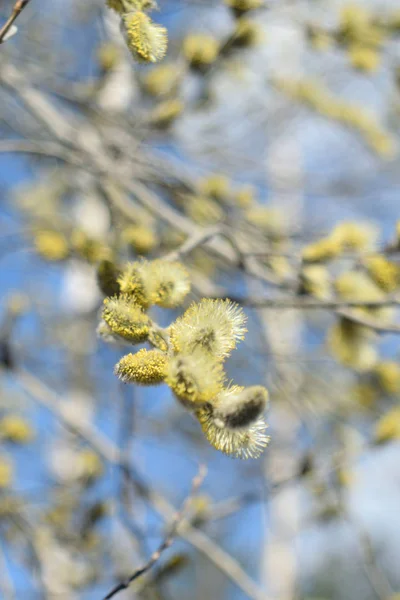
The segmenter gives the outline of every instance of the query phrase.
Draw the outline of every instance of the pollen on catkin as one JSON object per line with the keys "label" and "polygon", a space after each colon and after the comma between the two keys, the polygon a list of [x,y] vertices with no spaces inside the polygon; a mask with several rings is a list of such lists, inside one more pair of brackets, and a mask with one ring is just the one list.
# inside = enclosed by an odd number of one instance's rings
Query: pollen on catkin
{"label": "pollen on catkin", "polygon": [[12,482],[14,469],[12,464],[7,457],[0,455],[0,490],[6,488],[10,486]]}
{"label": "pollen on catkin", "polygon": [[171,63],[169,64],[164,64],[153,67],[151,71],[146,74],[143,79],[143,87],[148,94],[155,96],[165,96],[170,94],[176,90],[182,77],[182,70],[175,64]]}
{"label": "pollen on catkin", "polygon": [[236,458],[246,459],[251,458],[258,458],[269,443],[269,437],[266,433],[267,426],[265,422],[262,418],[258,419],[247,428],[239,429],[231,429],[219,426],[219,420],[215,421],[213,407],[209,405],[200,409],[196,414],[201,426],[203,432],[208,442],[216,449],[226,454]]}
{"label": "pollen on catkin", "polygon": [[235,30],[233,34],[233,46],[240,48],[246,48],[251,47],[257,45],[261,41],[262,37],[262,31],[258,23],[253,20],[242,17],[237,20]]}
{"label": "pollen on catkin", "polygon": [[394,407],[381,417],[378,421],[375,427],[375,432],[374,437],[376,443],[382,443],[393,440],[400,440],[400,407]]}
{"label": "pollen on catkin", "polygon": [[66,237],[61,232],[49,230],[41,230],[36,233],[33,241],[36,252],[44,259],[50,261],[60,261],[66,259],[69,254],[69,246]]}
{"label": "pollen on catkin", "polygon": [[130,11],[134,11],[136,10],[140,11],[145,10],[150,10],[155,8],[158,6],[154,0],[106,0],[106,4],[109,8],[114,10],[121,15]]}
{"label": "pollen on catkin", "polygon": [[331,294],[331,277],[328,269],[324,265],[314,264],[304,266],[300,274],[301,292],[306,293],[317,298],[324,299],[328,298]]}
{"label": "pollen on catkin", "polygon": [[197,405],[206,403],[212,401],[222,390],[225,376],[221,363],[215,361],[201,353],[196,352],[187,355],[179,354],[171,359],[169,363],[167,376],[165,380],[174,393],[178,400],[182,402],[186,407],[190,409]]}
{"label": "pollen on catkin", "polygon": [[122,0],[106,0],[106,4],[108,7],[109,8],[115,11],[120,14],[122,14],[124,12],[124,8]]}
{"label": "pollen on catkin", "polygon": [[238,386],[233,386],[222,391],[215,400],[211,403],[213,407],[213,417],[216,426],[223,427],[230,429],[239,429],[246,428],[260,417],[264,411],[266,407],[268,399],[268,391],[262,386],[253,386],[246,388],[242,388]]}
{"label": "pollen on catkin", "polygon": [[364,261],[364,265],[369,275],[378,287],[386,292],[394,292],[400,285],[400,265],[394,262],[389,260],[384,256],[377,254],[367,257]]}
{"label": "pollen on catkin", "polygon": [[334,358],[341,364],[359,371],[366,371],[372,368],[377,360],[377,352],[373,344],[373,333],[365,327],[346,319],[340,319],[329,329],[327,339],[330,351]]}
{"label": "pollen on catkin", "polygon": [[153,22],[144,12],[136,11],[122,15],[123,23],[128,47],[133,55],[138,61],[147,62],[156,62],[164,57],[166,53],[168,40],[166,28]]}
{"label": "pollen on catkin", "polygon": [[349,271],[341,274],[335,281],[334,286],[337,293],[342,299],[350,301],[371,302],[381,301],[384,297],[383,293],[371,279],[367,274],[360,271]]}
{"label": "pollen on catkin", "polygon": [[187,202],[184,207],[187,215],[196,223],[202,226],[209,226],[223,221],[224,217],[224,212],[222,208],[212,197],[197,195],[194,194],[187,197]]}
{"label": "pollen on catkin", "polygon": [[168,360],[166,355],[156,350],[150,350],[142,349],[135,354],[130,353],[122,358],[115,367],[115,373],[124,383],[136,383],[142,385],[155,385],[163,382],[166,376]]}
{"label": "pollen on catkin", "polygon": [[203,299],[199,303],[191,305],[188,310],[171,325],[170,330],[171,342],[175,351],[189,354],[196,350],[201,352],[215,359],[227,357],[236,346],[237,342],[243,339],[246,331],[245,325],[246,317],[240,306],[228,300]]}
{"label": "pollen on catkin", "polygon": [[310,244],[303,248],[302,255],[303,261],[308,263],[325,262],[333,259],[340,255],[342,248],[339,241],[333,237],[326,237]]}
{"label": "pollen on catkin", "polygon": [[166,308],[173,308],[179,306],[190,291],[190,280],[188,271],[181,263],[174,261],[160,260],[152,261],[143,265],[143,277],[151,303]]}
{"label": "pollen on catkin", "polygon": [[146,225],[130,225],[122,231],[121,237],[124,243],[125,243],[137,254],[142,256],[150,253],[157,246],[157,239],[153,229]]}
{"label": "pollen on catkin", "polygon": [[0,439],[12,442],[16,444],[22,444],[30,442],[34,438],[34,433],[32,428],[28,421],[17,415],[8,415],[0,419]]}
{"label": "pollen on catkin", "polygon": [[105,298],[102,316],[107,325],[109,326],[113,333],[135,344],[146,340],[149,332],[150,319],[134,301],[133,299],[126,295],[122,295],[118,297]]}
{"label": "pollen on catkin", "polygon": [[217,58],[219,50],[219,42],[211,35],[199,33],[200,34],[190,34],[183,40],[183,53],[188,62],[195,67],[203,67],[212,64]]}
{"label": "pollen on catkin", "polygon": [[378,380],[379,384],[381,388],[385,393],[393,395],[396,394],[396,395],[400,394],[400,363],[393,361],[388,360],[377,363],[374,369],[374,373]]}
{"label": "pollen on catkin", "polygon": [[[368,274],[362,271],[358,271],[354,270],[343,273],[335,280],[334,285],[335,290],[339,297],[346,301],[366,303],[370,302],[372,303],[384,301],[385,297],[385,293],[372,279]],[[369,315],[384,321],[390,320],[393,312],[392,308],[384,307],[360,307],[353,310],[359,314]]]}
{"label": "pollen on catkin", "polygon": [[199,189],[201,193],[207,196],[211,197],[219,202],[225,202],[230,194],[230,179],[226,176],[222,174],[216,173],[204,178],[199,181]]}
{"label": "pollen on catkin", "polygon": [[143,263],[139,261],[131,263],[127,263],[122,270],[120,275],[118,278],[118,282],[121,292],[126,295],[131,297],[135,302],[144,308],[148,308],[150,304],[150,300],[144,284],[143,275]]}
{"label": "pollen on catkin", "polygon": [[150,123],[154,128],[164,129],[170,126],[183,112],[185,108],[184,102],[178,98],[172,98],[159,103],[150,113],[149,118]]}
{"label": "pollen on catkin", "polygon": [[377,229],[373,226],[367,223],[359,223],[348,221],[344,221],[335,226],[330,235],[330,238],[336,240],[341,246],[344,251],[362,251],[371,248],[376,241],[377,237]]}

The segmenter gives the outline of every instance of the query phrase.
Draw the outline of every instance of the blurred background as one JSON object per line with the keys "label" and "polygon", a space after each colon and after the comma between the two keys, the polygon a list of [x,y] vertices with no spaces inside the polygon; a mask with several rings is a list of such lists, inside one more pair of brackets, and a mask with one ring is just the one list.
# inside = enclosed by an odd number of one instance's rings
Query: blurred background
{"label": "blurred background", "polygon": [[[0,46],[0,287],[1,291],[0,468],[0,599],[99,599],[148,560],[163,539],[174,514],[189,493],[200,463],[209,470],[174,541],[150,571],[117,597],[146,599],[395,600],[400,598],[400,472],[400,385],[398,295],[400,284],[400,7],[395,0],[349,2],[344,0],[160,0],[150,18],[168,29],[167,57],[154,65],[135,62],[120,30],[120,16],[101,0],[31,0],[15,22],[19,30]],[[191,273],[192,290],[187,303],[205,297],[231,298],[241,303],[248,317],[248,333],[226,364],[229,377],[241,385],[266,385],[271,396],[267,417],[271,442],[260,459],[244,461],[227,457],[208,445],[193,417],[178,404],[167,386],[149,388],[120,384],[112,369],[127,349],[106,343],[96,335],[103,297],[97,278],[104,262],[163,257],[197,235],[201,241],[180,257]],[[183,310],[154,310],[159,324],[167,327]],[[14,1],[1,0],[0,25],[11,15]]]}

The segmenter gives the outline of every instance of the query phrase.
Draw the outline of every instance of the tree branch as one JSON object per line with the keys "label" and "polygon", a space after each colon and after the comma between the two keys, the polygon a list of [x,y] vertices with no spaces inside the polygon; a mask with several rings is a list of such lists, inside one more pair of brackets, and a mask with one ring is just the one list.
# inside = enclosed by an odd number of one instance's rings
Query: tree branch
{"label": "tree branch", "polygon": [[198,473],[193,480],[191,490],[184,502],[180,511],[176,514],[170,527],[170,531],[158,548],[152,555],[147,563],[142,567],[136,570],[126,581],[122,582],[113,588],[104,598],[104,600],[109,600],[121,591],[127,589],[133,581],[150,570],[153,566],[160,558],[163,552],[171,546],[177,534],[178,527],[184,518],[190,503],[194,495],[202,483],[206,474],[206,467],[201,465]]}
{"label": "tree branch", "polygon": [[[91,423],[74,418],[70,412],[64,411],[57,394],[28,371],[20,369],[13,372],[16,380],[27,393],[52,413],[62,424],[84,440],[106,461],[120,468],[128,479],[136,489],[152,506],[163,519],[169,521],[174,518],[176,512],[174,508],[162,495],[150,488],[133,467],[126,462],[120,449],[110,440],[94,427]],[[182,518],[177,525],[177,534],[187,541],[206,557],[250,598],[254,600],[268,600],[266,594],[231,555],[226,552],[202,531],[191,525],[188,519]]]}
{"label": "tree branch", "polygon": [[6,41],[8,32],[10,31],[15,21],[23,10],[28,4],[31,0],[17,0],[14,6],[11,14],[5,24],[1,27],[0,32],[0,45]]}

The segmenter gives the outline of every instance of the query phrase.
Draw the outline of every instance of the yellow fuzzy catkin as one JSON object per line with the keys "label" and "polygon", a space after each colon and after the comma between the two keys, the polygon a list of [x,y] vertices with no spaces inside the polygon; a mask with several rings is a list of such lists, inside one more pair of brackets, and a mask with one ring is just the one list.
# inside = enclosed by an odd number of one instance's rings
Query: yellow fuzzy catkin
{"label": "yellow fuzzy catkin", "polygon": [[230,456],[243,459],[258,458],[267,446],[269,441],[269,437],[266,433],[267,426],[264,420],[260,418],[248,427],[241,429],[229,429],[225,427],[220,427],[215,421],[212,406],[205,406],[196,413],[203,432],[208,442],[216,449]]}
{"label": "yellow fuzzy catkin", "polygon": [[327,339],[329,348],[332,355],[339,363],[358,371],[366,371],[372,368],[375,364],[377,360],[377,353],[372,342],[373,338],[371,332],[364,327],[347,319],[340,319],[329,329]]}
{"label": "yellow fuzzy catkin", "polygon": [[172,63],[168,64],[164,64],[153,67],[143,78],[143,87],[147,93],[156,97],[169,95],[177,89],[182,75],[181,69],[175,64]]}
{"label": "yellow fuzzy catkin", "polygon": [[144,260],[127,264],[118,280],[122,292],[130,296],[139,304],[145,308],[153,304],[156,304],[165,308],[173,308],[180,305],[190,290],[190,283],[188,271],[181,263],[174,261],[165,261],[161,259],[151,261]]}
{"label": "yellow fuzzy catkin", "polygon": [[150,304],[150,299],[144,283],[143,274],[143,263],[138,261],[131,263],[127,263],[122,269],[117,281],[120,287],[121,292],[126,295],[131,297],[135,302],[144,308],[148,308]]}
{"label": "yellow fuzzy catkin", "polygon": [[352,128],[361,135],[368,146],[383,158],[392,158],[396,152],[396,143],[393,136],[382,128],[374,114],[364,107],[351,104],[333,95],[322,85],[311,80],[294,80],[275,78],[271,82],[276,88],[295,100],[302,102],[326,117]]}
{"label": "yellow fuzzy catkin", "polygon": [[117,364],[115,368],[115,373],[124,383],[136,383],[142,385],[155,385],[160,383],[166,378],[168,360],[166,356],[157,350],[150,350],[142,349],[135,354],[129,354],[123,357]]}
{"label": "yellow fuzzy catkin", "polygon": [[84,231],[80,229],[74,229],[71,233],[70,241],[71,243],[71,249],[81,257],[88,261],[91,265],[109,257],[110,253],[109,251],[100,240],[91,237]]}
{"label": "yellow fuzzy catkin", "polygon": [[[366,272],[353,270],[342,273],[334,282],[334,287],[336,292],[339,297],[346,301],[365,303],[371,302],[372,303],[385,301],[385,293],[376,284]],[[388,320],[392,317],[393,309],[385,307],[361,307],[353,309],[356,313],[363,315],[372,316],[383,321]]]}
{"label": "yellow fuzzy catkin", "polygon": [[302,255],[303,261],[307,263],[313,263],[326,262],[335,258],[340,255],[342,249],[340,243],[335,239],[331,237],[326,237],[314,242],[303,248]]}
{"label": "yellow fuzzy catkin", "polygon": [[157,7],[156,1],[152,0],[106,0],[106,5],[121,15],[131,11],[136,11],[149,10]]}
{"label": "yellow fuzzy catkin", "polygon": [[87,483],[91,483],[101,477],[104,471],[103,464],[97,453],[89,448],[85,448],[77,454],[76,458],[77,462],[77,471],[79,478],[83,480]]}
{"label": "yellow fuzzy catkin", "polygon": [[179,354],[171,359],[169,363],[167,376],[165,380],[176,396],[186,407],[190,408],[212,401],[223,388],[224,376],[222,365],[214,359],[210,358],[199,352],[194,352],[187,355]]}
{"label": "yellow fuzzy catkin", "polygon": [[222,391],[211,403],[213,407],[213,416],[215,424],[220,427],[225,427],[229,429],[237,429],[246,428],[258,419],[264,411],[266,407],[268,399],[268,391],[262,386],[254,386],[243,388],[236,386],[232,386]]}
{"label": "yellow fuzzy catkin", "polygon": [[33,429],[27,420],[17,415],[8,415],[0,419],[0,439],[19,444],[29,443],[33,439],[34,435]]}
{"label": "yellow fuzzy catkin", "polygon": [[249,207],[249,209],[246,213],[246,220],[251,224],[255,226],[262,231],[265,235],[274,240],[279,240],[286,235],[286,221],[285,214],[276,207],[254,205]]}
{"label": "yellow fuzzy catkin", "polygon": [[377,70],[381,63],[381,55],[378,50],[367,45],[356,43],[352,43],[348,49],[348,55],[352,66],[356,69],[369,73]]}
{"label": "yellow fuzzy catkin", "polygon": [[117,280],[120,274],[119,268],[112,261],[108,260],[102,260],[98,265],[96,274],[97,278],[97,282],[100,289],[105,296],[112,296],[120,294],[120,287]]}
{"label": "yellow fuzzy catkin", "polygon": [[152,110],[150,114],[149,121],[153,126],[160,129],[164,129],[168,127],[183,113],[185,106],[183,101],[178,98],[174,98],[172,99],[166,100],[160,103]]}
{"label": "yellow fuzzy catkin", "polygon": [[349,221],[345,221],[336,225],[332,231],[329,237],[338,242],[344,251],[365,251],[372,247],[376,241],[378,233],[376,227],[367,223],[360,223]]}
{"label": "yellow fuzzy catkin", "polygon": [[13,467],[10,461],[4,455],[0,455],[0,489],[9,487],[12,482],[13,476]]}
{"label": "yellow fuzzy catkin", "polygon": [[146,225],[130,225],[123,230],[121,236],[122,240],[135,251],[138,255],[147,255],[157,246],[157,239],[153,230]]}
{"label": "yellow fuzzy catkin", "polygon": [[364,259],[364,265],[370,277],[375,283],[380,288],[386,292],[394,292],[400,285],[400,264],[388,260],[384,255],[375,254]]}
{"label": "yellow fuzzy catkin", "polygon": [[233,38],[232,42],[233,46],[240,48],[245,48],[252,47],[256,45],[261,41],[262,37],[262,31],[258,23],[253,20],[248,19],[244,17],[242,17],[236,21],[236,25],[235,29],[233,33]]}
{"label": "yellow fuzzy catkin", "polygon": [[367,274],[361,271],[347,271],[338,276],[334,282],[334,286],[337,293],[343,300],[351,301],[370,302],[377,302],[383,299],[384,295],[383,293]]}
{"label": "yellow fuzzy catkin", "polygon": [[400,394],[400,364],[394,361],[387,360],[377,363],[374,369],[374,373],[376,376],[381,387],[384,392],[391,395]]}
{"label": "yellow fuzzy catkin", "polygon": [[384,415],[379,419],[375,427],[375,431],[374,436],[376,443],[381,443],[389,441],[400,440],[400,407],[395,407],[390,410]]}
{"label": "yellow fuzzy catkin", "polygon": [[351,389],[351,396],[361,407],[365,409],[369,409],[374,406],[379,396],[379,391],[376,386],[369,381],[358,381]]}
{"label": "yellow fuzzy catkin", "polygon": [[146,340],[149,332],[150,321],[148,317],[142,310],[129,296],[123,295],[117,297],[105,298],[102,317],[113,333],[135,344]]}
{"label": "yellow fuzzy catkin", "polygon": [[106,4],[108,7],[109,8],[120,14],[122,14],[124,12],[124,8],[122,0],[106,0]]}
{"label": "yellow fuzzy catkin", "polygon": [[69,246],[66,237],[61,232],[49,230],[40,230],[34,236],[33,243],[36,251],[43,259],[50,261],[58,261],[65,260],[69,254]]}
{"label": "yellow fuzzy catkin", "polygon": [[216,59],[219,52],[219,42],[213,37],[207,34],[200,34],[190,34],[183,40],[183,54],[187,61],[193,66],[198,66],[200,67],[212,64]]}
{"label": "yellow fuzzy catkin", "polygon": [[173,261],[167,261],[159,259],[145,264],[143,268],[143,274],[145,285],[148,291],[148,295],[152,303],[165,308],[173,308],[180,305],[190,291],[190,279],[188,271],[181,262]]}
{"label": "yellow fuzzy catkin", "polygon": [[228,300],[221,300],[203,299],[199,303],[191,305],[188,310],[171,325],[170,332],[172,346],[176,352],[190,353],[197,350],[215,359],[227,357],[235,347],[238,341],[244,339],[246,317],[241,308],[236,304]]}
{"label": "yellow fuzzy catkin", "polygon": [[111,42],[105,42],[98,47],[97,54],[97,59],[100,66],[104,71],[109,71],[115,68],[119,63],[121,59],[121,52],[118,46]]}
{"label": "yellow fuzzy catkin", "polygon": [[256,201],[256,192],[255,188],[251,185],[244,185],[238,189],[233,196],[233,201],[239,208],[244,209],[248,209],[254,205]]}
{"label": "yellow fuzzy catkin", "polygon": [[203,226],[207,226],[219,223],[224,220],[224,212],[221,206],[211,197],[195,195],[192,195],[187,197],[185,208],[186,214],[196,223]]}
{"label": "yellow fuzzy catkin", "polygon": [[317,27],[309,26],[307,30],[307,36],[310,43],[313,49],[317,51],[322,52],[326,51],[330,49],[334,46],[335,42],[333,35]]}
{"label": "yellow fuzzy catkin", "polygon": [[199,181],[198,185],[200,192],[206,196],[210,196],[211,197],[219,202],[223,202],[226,201],[230,193],[230,179],[225,175],[216,173],[212,175],[205,177]]}
{"label": "yellow fuzzy catkin", "polygon": [[399,249],[400,249],[400,221],[399,219],[396,223],[395,230],[395,247]]}
{"label": "yellow fuzzy catkin", "polygon": [[304,266],[300,274],[301,287],[301,291],[320,299],[327,299],[331,294],[331,277],[328,269],[324,266],[316,264],[312,264]]}
{"label": "yellow fuzzy catkin", "polygon": [[123,20],[128,48],[130,49],[132,54],[138,61],[149,62],[156,62],[164,57],[166,53],[168,40],[166,28],[154,23],[144,12],[138,11],[123,14]]}

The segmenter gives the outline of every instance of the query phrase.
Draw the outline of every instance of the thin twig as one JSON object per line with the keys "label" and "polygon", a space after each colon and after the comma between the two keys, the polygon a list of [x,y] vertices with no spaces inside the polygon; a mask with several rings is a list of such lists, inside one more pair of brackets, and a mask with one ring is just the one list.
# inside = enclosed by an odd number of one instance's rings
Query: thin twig
{"label": "thin twig", "polygon": [[242,305],[255,308],[288,309],[298,309],[303,310],[312,309],[331,310],[353,308],[380,308],[392,306],[400,306],[400,298],[390,298],[380,301],[369,302],[365,301],[322,300],[310,297],[278,298],[274,298],[234,297],[230,296],[231,299]]}
{"label": "thin twig", "polygon": [[16,596],[14,583],[10,572],[8,567],[6,555],[0,542],[0,591],[4,600],[15,600]]}
{"label": "thin twig", "polygon": [[370,302],[331,300],[320,300],[306,297],[282,298],[248,298],[234,297],[230,296],[230,299],[244,306],[261,309],[288,310],[292,309],[299,310],[319,309],[320,310],[333,310],[338,315],[359,324],[369,328],[379,333],[387,333],[400,334],[400,325],[396,323],[386,323],[364,314],[362,314],[350,309],[361,308],[381,308],[400,305],[400,297],[388,298],[381,301]]}
{"label": "thin twig", "polygon": [[346,513],[345,517],[350,526],[356,531],[362,553],[363,565],[364,570],[371,587],[379,600],[385,600],[393,596],[393,590],[387,577],[382,568],[378,565],[375,554],[372,541],[370,536],[366,529],[355,519],[348,513]]}
{"label": "thin twig", "polygon": [[153,566],[160,558],[163,552],[171,546],[177,534],[177,530],[180,523],[183,519],[190,503],[194,495],[202,483],[206,474],[206,467],[201,465],[198,473],[193,480],[191,490],[188,496],[185,500],[180,511],[176,514],[170,527],[170,531],[158,548],[152,555],[147,563],[142,567],[136,570],[126,581],[122,582],[113,588],[104,598],[104,600],[109,600],[121,591],[127,589],[133,581],[150,570]]}
{"label": "thin twig", "polygon": [[221,230],[219,226],[215,226],[196,232],[193,236],[189,237],[175,250],[163,256],[163,260],[173,261],[180,260],[192,251],[203,244],[216,236],[221,234]]}
{"label": "thin twig", "polygon": [[[46,385],[28,371],[20,369],[13,372],[17,381],[26,392],[46,408],[66,427],[82,438],[87,443],[106,461],[120,468],[139,493],[144,497],[164,520],[169,521],[174,517],[176,511],[172,505],[160,494],[149,487],[132,466],[126,463],[123,455],[119,448],[110,440],[94,427],[91,423],[74,418],[70,413],[63,410],[58,395]],[[190,520],[184,519],[178,523],[177,533],[203,554],[250,598],[254,600],[268,600],[266,594],[244,570],[236,559],[226,552],[202,531],[191,525]]]}
{"label": "thin twig", "polygon": [[395,323],[391,323],[379,322],[377,319],[371,318],[368,316],[362,315],[352,310],[338,310],[337,314],[363,326],[373,330],[379,333],[385,333],[400,334],[400,325]]}
{"label": "thin twig", "polygon": [[0,43],[1,45],[5,40],[6,42],[7,34],[22,11],[28,4],[31,0],[17,0],[14,6],[11,14],[5,24],[1,27],[0,32]]}

